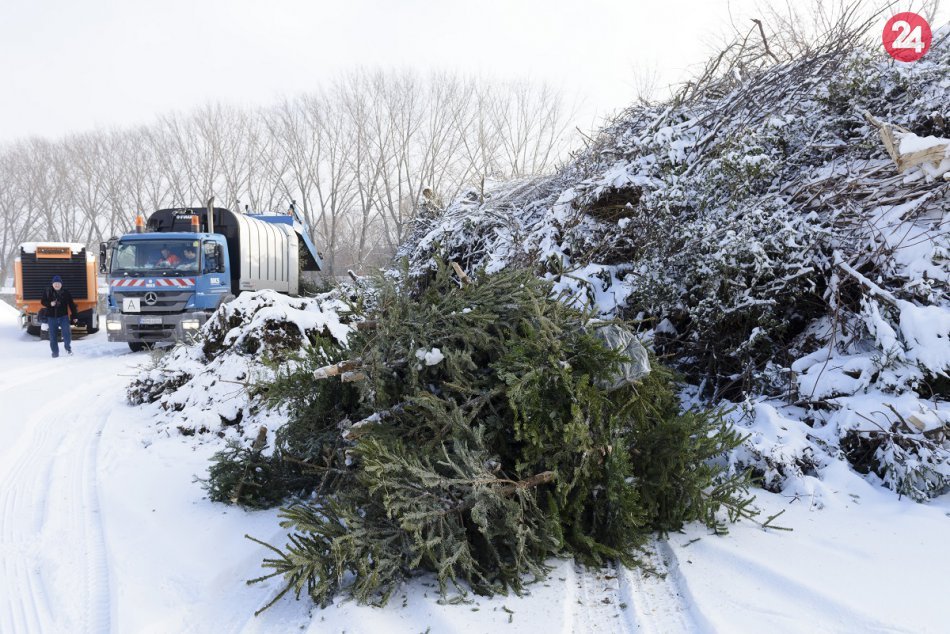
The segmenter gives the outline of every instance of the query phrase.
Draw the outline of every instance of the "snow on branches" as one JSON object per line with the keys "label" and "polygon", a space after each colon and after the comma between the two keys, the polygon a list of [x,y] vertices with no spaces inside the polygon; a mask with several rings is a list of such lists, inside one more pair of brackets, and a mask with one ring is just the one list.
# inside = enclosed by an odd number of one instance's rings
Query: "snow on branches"
{"label": "snow on branches", "polygon": [[[787,61],[731,77],[714,70],[667,103],[635,106],[622,114],[555,176],[491,185],[486,191],[463,194],[439,215],[421,219],[401,252],[418,276],[432,269],[433,254],[459,261],[469,270],[495,271],[513,265],[534,267],[566,301],[637,321],[642,335],[711,400],[773,399],[778,406],[795,404],[799,419],[836,430],[828,450],[813,445],[812,454],[835,455],[839,441],[861,427],[874,408],[863,397],[902,399],[897,413],[950,423],[950,290],[947,159],[950,133],[946,108],[950,75],[950,30],[942,29],[927,57],[912,65],[896,65],[873,49],[827,44]],[[884,475],[883,484],[919,498],[947,489],[939,477],[922,480]],[[881,451],[879,473],[899,471],[900,456],[917,450],[898,443],[902,451]],[[949,457],[946,441],[937,439],[927,463],[942,474]],[[914,433],[887,409],[876,424],[903,437]]]}

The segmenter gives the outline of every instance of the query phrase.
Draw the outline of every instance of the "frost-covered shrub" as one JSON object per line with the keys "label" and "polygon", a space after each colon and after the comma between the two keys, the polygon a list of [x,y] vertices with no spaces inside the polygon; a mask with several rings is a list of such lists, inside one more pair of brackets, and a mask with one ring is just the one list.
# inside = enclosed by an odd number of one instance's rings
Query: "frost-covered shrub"
{"label": "frost-covered shrub", "polygon": [[718,156],[712,158],[704,171],[704,177],[700,185],[703,198],[703,206],[733,202],[766,192],[780,171],[780,162],[784,157],[784,140],[774,125],[765,124],[759,129],[738,130],[717,149]]}
{"label": "frost-covered shrub", "polygon": [[751,469],[752,481],[768,491],[781,492],[789,484],[805,476],[815,475],[822,463],[829,459],[811,437],[812,430],[803,422],[784,416],[771,405],[763,402],[757,403],[745,402],[733,414],[737,430],[745,436],[745,442],[729,454],[729,465],[733,473]]}
{"label": "frost-covered shrub", "polygon": [[[127,397],[130,404],[137,405],[155,402],[165,395],[173,393],[193,378],[193,374],[186,370],[182,365],[172,366],[162,361],[164,356],[161,351],[153,351],[153,363],[145,370],[141,372],[127,387]],[[181,346],[175,346],[174,351],[167,354],[180,355]]]}
{"label": "frost-covered shrub", "polygon": [[874,473],[885,486],[916,501],[924,501],[950,491],[950,445],[942,432],[929,437],[921,433],[910,432],[900,423],[895,423],[888,428],[853,430],[847,431],[841,440],[841,447],[848,460],[858,473]]}
{"label": "frost-covered shrub", "polygon": [[895,278],[916,298],[933,303],[945,289],[946,253],[939,209],[941,183],[918,191],[918,202],[903,204],[906,188],[893,177],[893,168],[875,129],[862,117],[865,109],[901,125],[939,126],[945,102],[950,45],[944,34],[921,64],[895,65],[871,49],[798,60],[748,79],[727,81],[732,93],[628,109],[556,176],[493,186],[482,195],[466,195],[449,205],[441,216],[423,218],[402,250],[418,271],[430,268],[433,253],[461,263],[467,270],[533,264],[561,290],[605,313],[641,318],[645,329],[664,323],[673,326],[656,339],[697,382],[705,378],[710,395],[777,388],[766,369],[769,362],[789,365],[797,353],[794,340],[810,320],[824,313],[844,317],[858,310],[857,302],[842,302],[827,293],[836,272],[831,258],[835,249],[857,266]]}
{"label": "frost-covered shrub", "polygon": [[869,51],[857,51],[832,75],[823,90],[818,91],[817,96],[820,103],[830,108],[837,114],[845,114],[861,102],[879,98],[885,91],[885,72],[877,62],[876,56]]}
{"label": "frost-covered shrub", "polygon": [[[814,214],[803,216],[779,200],[774,200],[757,208],[742,205],[730,214],[711,214],[674,228],[672,241],[680,246],[673,252],[663,254],[646,268],[656,271],[649,283],[633,290],[627,302],[636,309],[667,317],[675,333],[659,333],[657,340],[663,350],[684,358],[683,365],[697,381],[706,378],[726,387],[751,388],[759,370],[783,347],[790,334],[795,334],[823,308],[819,285],[822,279],[815,261],[820,259],[827,233]],[[653,295],[657,289],[662,289],[661,296]]]}

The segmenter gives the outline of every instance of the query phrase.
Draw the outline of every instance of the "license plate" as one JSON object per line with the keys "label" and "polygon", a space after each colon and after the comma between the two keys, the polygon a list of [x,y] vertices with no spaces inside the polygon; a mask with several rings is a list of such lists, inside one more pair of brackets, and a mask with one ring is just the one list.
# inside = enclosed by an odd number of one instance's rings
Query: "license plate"
{"label": "license plate", "polygon": [[159,316],[143,316],[139,318],[139,325],[162,325],[162,318]]}

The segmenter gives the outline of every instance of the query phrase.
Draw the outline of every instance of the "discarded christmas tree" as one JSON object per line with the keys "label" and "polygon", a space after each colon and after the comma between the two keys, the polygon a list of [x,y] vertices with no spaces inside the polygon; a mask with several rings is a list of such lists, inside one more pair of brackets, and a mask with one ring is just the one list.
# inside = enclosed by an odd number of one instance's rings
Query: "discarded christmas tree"
{"label": "discarded christmas tree", "polygon": [[650,531],[675,529],[695,519],[721,530],[724,517],[750,516],[743,477],[728,478],[708,461],[741,441],[716,412],[681,412],[669,370],[647,361],[645,350],[619,325],[601,323],[553,298],[551,286],[527,271],[507,271],[473,280],[442,265],[426,280],[381,280],[375,307],[352,344],[348,360],[288,379],[318,395],[335,384],[357,386],[360,395],[328,417],[325,406],[294,417],[279,441],[278,454],[309,466],[319,486],[314,500],[285,508],[282,525],[291,530],[288,544],[263,563],[271,573],[255,581],[283,575],[284,592],[305,593],[322,606],[344,590],[361,602],[383,604],[398,584],[418,571],[434,572],[444,593],[450,585],[480,593],[519,591],[525,582],[544,576],[548,558],[567,554],[593,565],[612,558],[632,566]]}

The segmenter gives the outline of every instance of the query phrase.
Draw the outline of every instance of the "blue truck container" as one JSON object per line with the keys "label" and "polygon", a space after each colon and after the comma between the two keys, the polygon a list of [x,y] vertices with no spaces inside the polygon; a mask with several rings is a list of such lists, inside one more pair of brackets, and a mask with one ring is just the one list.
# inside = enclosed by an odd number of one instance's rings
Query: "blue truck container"
{"label": "blue truck container", "polygon": [[293,295],[298,294],[301,271],[321,270],[321,260],[304,227],[294,213],[256,215],[236,213],[224,208],[214,207],[210,226],[207,208],[182,208],[158,210],[151,215],[146,223],[139,219],[136,232],[121,236],[101,245],[101,263],[108,275],[109,288],[106,326],[109,340],[127,342],[133,351],[148,348],[156,343],[190,338],[219,306],[242,292],[269,289]]}

